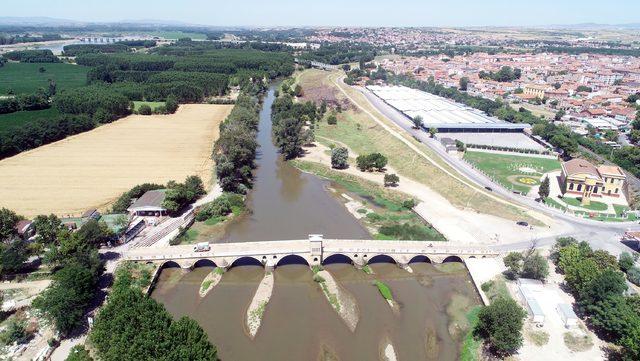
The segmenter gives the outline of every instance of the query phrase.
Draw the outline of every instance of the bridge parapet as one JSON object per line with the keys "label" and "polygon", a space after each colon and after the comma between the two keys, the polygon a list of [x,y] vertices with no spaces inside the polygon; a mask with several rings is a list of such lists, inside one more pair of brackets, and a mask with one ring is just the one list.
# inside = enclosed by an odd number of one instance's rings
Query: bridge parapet
{"label": "bridge parapet", "polygon": [[210,252],[194,252],[191,245],[150,248],[139,248],[128,251],[124,256],[124,260],[164,263],[168,261],[174,261],[184,268],[190,268],[200,259],[209,259],[219,267],[228,268],[241,258],[251,258],[268,267],[276,267],[281,260],[288,256],[298,256],[304,259],[310,266],[323,264],[330,256],[341,255],[351,260],[355,265],[363,266],[376,256],[389,256],[398,264],[408,264],[418,258],[432,262],[443,262],[451,258],[463,261],[468,258],[479,258],[494,257],[498,255],[497,251],[481,246],[469,246],[457,244],[416,241],[343,240],[331,239],[323,239],[322,235],[311,235],[308,240],[254,242],[244,243],[211,244]]}

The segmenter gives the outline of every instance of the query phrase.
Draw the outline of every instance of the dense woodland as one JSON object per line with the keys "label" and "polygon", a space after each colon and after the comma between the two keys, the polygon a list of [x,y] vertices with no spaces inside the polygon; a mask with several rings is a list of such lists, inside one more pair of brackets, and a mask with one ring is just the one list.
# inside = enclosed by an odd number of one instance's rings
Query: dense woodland
{"label": "dense woodland", "polygon": [[323,113],[312,101],[302,102],[294,102],[295,91],[285,84],[280,95],[274,102],[272,106],[272,119],[273,125],[272,129],[274,142],[285,159],[291,159],[302,155],[303,151],[302,146],[314,142],[314,127],[316,122],[323,117]]}
{"label": "dense woodland", "polygon": [[[49,88],[34,93],[0,100],[0,114],[26,110],[44,109],[52,106],[61,112],[59,116],[46,120],[40,119],[29,122],[11,134],[0,134],[0,159],[45,144],[88,130],[130,114],[132,110],[131,101],[163,101],[168,103],[158,111],[171,113],[176,109],[175,104],[201,102],[212,96],[225,95],[231,86],[239,87],[243,94],[255,96],[264,90],[264,80],[291,75],[294,69],[292,55],[279,51],[281,47],[264,46],[266,51],[253,49],[261,47],[253,44],[223,46],[218,43],[197,42],[184,39],[171,45],[151,49],[152,54],[131,52],[131,47],[152,47],[156,42],[142,41],[101,45],[89,44],[65,46],[65,55],[74,55],[78,65],[92,67],[87,76],[87,87],[56,92],[55,82],[50,82]],[[5,54],[3,60],[26,62],[60,62],[49,50],[18,51]]]}

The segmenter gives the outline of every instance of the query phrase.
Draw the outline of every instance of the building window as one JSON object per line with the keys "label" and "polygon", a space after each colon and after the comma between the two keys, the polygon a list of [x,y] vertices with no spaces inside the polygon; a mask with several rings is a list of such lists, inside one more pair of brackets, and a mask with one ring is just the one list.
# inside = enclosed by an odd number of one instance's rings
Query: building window
{"label": "building window", "polygon": [[573,183],[569,183],[569,190],[573,190],[574,186],[574,184]]}
{"label": "building window", "polygon": [[598,190],[598,188],[596,185],[593,190],[593,193],[596,194],[597,194]]}
{"label": "building window", "polygon": [[578,184],[577,189],[577,191],[581,191],[582,189],[582,184]]}
{"label": "building window", "polygon": [[616,188],[614,193],[617,194],[618,194],[619,190],[619,188]]}

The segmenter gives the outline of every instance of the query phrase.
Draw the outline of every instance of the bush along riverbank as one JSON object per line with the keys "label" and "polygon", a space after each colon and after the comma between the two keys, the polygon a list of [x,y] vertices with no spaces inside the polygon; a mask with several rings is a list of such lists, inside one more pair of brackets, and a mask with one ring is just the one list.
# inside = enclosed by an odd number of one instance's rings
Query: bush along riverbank
{"label": "bush along riverbank", "polygon": [[395,314],[399,314],[399,306],[397,302],[393,299],[393,294],[389,286],[385,283],[378,280],[377,279],[374,283],[382,297],[384,298]]}

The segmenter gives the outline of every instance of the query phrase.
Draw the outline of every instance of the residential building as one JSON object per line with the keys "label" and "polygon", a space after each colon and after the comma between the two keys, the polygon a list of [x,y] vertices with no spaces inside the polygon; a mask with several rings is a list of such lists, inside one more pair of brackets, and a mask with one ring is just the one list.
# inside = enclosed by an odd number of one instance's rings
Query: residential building
{"label": "residential building", "polygon": [[545,98],[545,92],[547,87],[543,85],[528,84],[523,87],[523,94],[530,97],[542,99]]}

